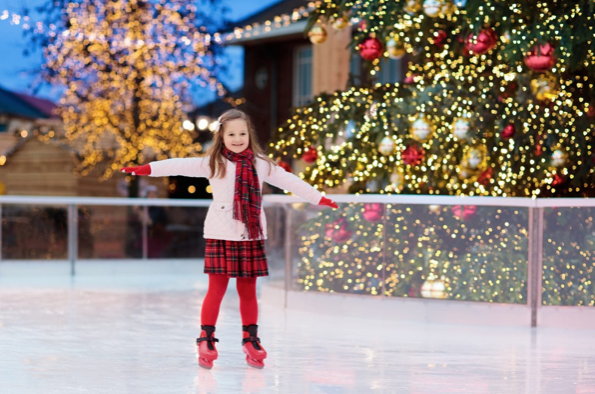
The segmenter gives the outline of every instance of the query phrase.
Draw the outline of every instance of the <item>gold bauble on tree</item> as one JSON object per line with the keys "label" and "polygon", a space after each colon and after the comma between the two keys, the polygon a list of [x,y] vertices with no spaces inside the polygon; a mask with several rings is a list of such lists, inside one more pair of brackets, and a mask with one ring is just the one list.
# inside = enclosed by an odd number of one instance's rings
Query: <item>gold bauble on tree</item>
{"label": "gold bauble on tree", "polygon": [[378,151],[385,156],[392,155],[395,151],[395,143],[393,139],[387,136],[383,138],[378,147]]}
{"label": "gold bauble on tree", "polygon": [[347,26],[349,25],[348,17],[344,15],[340,17],[333,18],[331,22],[332,27],[337,30],[341,30]]}
{"label": "gold bauble on tree", "polygon": [[446,1],[445,1],[441,9],[441,13],[445,16],[450,16],[454,14],[457,10],[457,8],[455,4],[452,1],[448,0]]}
{"label": "gold bauble on tree", "polygon": [[559,93],[559,89],[558,80],[553,74],[549,73],[544,74],[540,75],[531,81],[531,89],[536,98],[541,101],[549,100],[553,100],[557,97]]}
{"label": "gold bauble on tree", "polygon": [[386,45],[386,49],[388,57],[392,59],[399,59],[403,57],[406,53],[405,47],[402,43],[398,36],[393,36],[387,41]]}
{"label": "gold bauble on tree", "polygon": [[467,141],[470,137],[469,133],[470,127],[470,117],[459,117],[454,120],[452,127],[453,131],[453,135],[456,140],[463,141]]}
{"label": "gold bauble on tree", "polygon": [[325,42],[327,38],[327,33],[326,29],[322,26],[321,25],[317,25],[312,27],[308,34],[310,41],[314,44],[321,44]]}
{"label": "gold bauble on tree", "polygon": [[404,9],[404,11],[410,14],[414,14],[420,11],[422,7],[421,4],[421,0],[407,0],[405,5],[403,9]]}
{"label": "gold bauble on tree", "polygon": [[400,168],[396,168],[390,176],[390,183],[387,187],[387,191],[401,192],[404,187],[404,181],[405,183],[403,170]]}
{"label": "gold bauble on tree", "polygon": [[419,115],[413,123],[410,129],[410,134],[412,138],[418,141],[423,142],[427,141],[432,135],[434,131],[434,126],[427,116]]}
{"label": "gold bauble on tree", "polygon": [[552,167],[558,168],[563,167],[566,162],[567,155],[566,154],[563,150],[559,149],[555,149],[552,153],[550,162]]}
{"label": "gold bauble on tree", "polygon": [[445,0],[425,0],[423,5],[424,11],[425,14],[430,17],[434,18],[439,16],[445,4]]}

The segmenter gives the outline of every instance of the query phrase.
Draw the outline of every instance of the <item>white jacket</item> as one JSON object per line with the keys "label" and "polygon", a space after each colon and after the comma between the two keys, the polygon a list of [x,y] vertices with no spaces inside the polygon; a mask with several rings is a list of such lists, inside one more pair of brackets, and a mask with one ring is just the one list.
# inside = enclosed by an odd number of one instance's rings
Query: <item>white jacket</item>
{"label": "white jacket", "polygon": [[[213,201],[210,205],[204,225],[204,238],[211,239],[242,241],[249,241],[245,225],[240,221],[233,219],[233,204],[235,185],[236,163],[226,160],[226,176],[222,178],[210,178],[209,157],[201,157],[197,158],[179,158],[150,162],[151,177],[172,176],[178,175],[190,177],[201,177],[208,178],[212,189]],[[261,191],[263,181],[282,189],[287,190],[313,204],[318,204],[323,196],[320,192],[295,175],[276,165],[269,167],[269,163],[261,159],[256,159],[256,165]],[[264,238],[267,239],[267,224],[264,209],[261,209],[261,222]]]}

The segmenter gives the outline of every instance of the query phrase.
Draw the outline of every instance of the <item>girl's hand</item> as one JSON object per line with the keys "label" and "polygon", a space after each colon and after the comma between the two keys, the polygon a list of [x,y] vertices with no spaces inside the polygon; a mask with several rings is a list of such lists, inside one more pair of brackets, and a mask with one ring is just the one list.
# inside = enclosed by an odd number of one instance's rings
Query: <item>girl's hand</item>
{"label": "girl's hand", "polygon": [[125,173],[129,173],[133,175],[138,175],[142,176],[151,174],[151,168],[149,164],[137,167],[125,167],[120,170]]}
{"label": "girl's hand", "polygon": [[318,205],[323,205],[331,207],[335,209],[339,208],[338,207],[338,205],[333,201],[323,196],[320,201]]}

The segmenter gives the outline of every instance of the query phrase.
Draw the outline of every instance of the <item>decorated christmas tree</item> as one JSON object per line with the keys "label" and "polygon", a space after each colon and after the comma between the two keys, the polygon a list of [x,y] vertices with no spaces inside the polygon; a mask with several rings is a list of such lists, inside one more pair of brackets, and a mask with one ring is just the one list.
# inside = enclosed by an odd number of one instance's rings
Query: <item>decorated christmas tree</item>
{"label": "decorated christmas tree", "polygon": [[[361,192],[512,196],[592,195],[594,182],[593,133],[595,118],[595,33],[592,28],[595,4],[589,0],[575,2],[475,0],[453,2],[436,0],[379,1],[326,1],[320,3],[309,19],[314,32],[320,32],[328,19],[339,29],[350,22],[358,24],[353,33],[352,50],[363,58],[368,74],[366,86],[350,86],[347,90],[317,97],[311,106],[299,108],[277,135],[273,148],[282,155],[317,158],[305,172],[305,178],[322,188],[332,188],[348,182],[352,192]],[[381,70],[383,57],[408,59],[407,78],[401,83],[380,85],[373,79]],[[311,36],[319,41],[320,34]]]}
{"label": "decorated christmas tree", "polygon": [[[302,176],[318,188],[330,191],[347,183],[350,193],[413,194],[538,197],[595,195],[593,132],[595,128],[595,44],[593,27],[595,2],[474,0],[462,1],[427,0],[375,1],[320,1],[310,17],[309,34],[313,43],[323,42],[327,29],[353,28],[352,52],[363,59],[367,75],[358,86],[352,82],[345,90],[316,97],[312,104],[298,109],[278,133],[271,146],[279,158],[293,156],[309,163]],[[304,289],[516,303],[526,303],[528,210],[524,208],[364,204],[354,204],[307,218],[301,229],[299,280]],[[544,240],[544,283],[551,288],[543,295],[546,304],[593,305],[592,218],[584,212],[572,226],[581,239],[562,237]],[[386,58],[401,59],[407,63],[406,79],[393,85],[376,83]],[[559,229],[568,217],[547,211],[546,224]],[[572,265],[559,258],[560,250],[574,248]]]}

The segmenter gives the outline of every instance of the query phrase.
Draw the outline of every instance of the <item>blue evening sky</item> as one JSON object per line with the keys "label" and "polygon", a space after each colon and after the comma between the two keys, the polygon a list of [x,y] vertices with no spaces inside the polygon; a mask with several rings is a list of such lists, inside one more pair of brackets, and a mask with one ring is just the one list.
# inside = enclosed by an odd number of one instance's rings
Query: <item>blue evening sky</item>
{"label": "blue evening sky", "polygon": [[[32,84],[35,83],[35,76],[40,68],[41,62],[41,53],[39,49],[29,56],[24,56],[23,51],[27,44],[27,39],[23,38],[23,30],[21,25],[12,25],[10,19],[0,20],[0,53],[2,58],[0,62],[0,86],[10,90],[31,94],[33,90]],[[279,0],[224,0],[223,2],[230,10],[228,17],[232,20],[238,20],[278,1]],[[241,48],[232,48],[227,49],[230,61],[229,75],[220,77],[233,91],[242,86],[242,53]],[[5,10],[12,12],[19,12],[23,4],[31,8],[39,4],[45,3],[45,0],[0,0],[0,14]],[[205,90],[194,93],[193,97],[195,104],[202,104],[211,100],[216,96],[212,92]],[[59,89],[49,87],[41,89],[37,95],[46,98],[56,101],[61,93]],[[41,18],[36,19],[33,14],[31,20],[41,20]]]}

